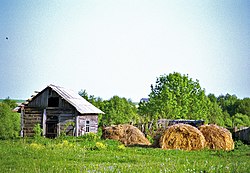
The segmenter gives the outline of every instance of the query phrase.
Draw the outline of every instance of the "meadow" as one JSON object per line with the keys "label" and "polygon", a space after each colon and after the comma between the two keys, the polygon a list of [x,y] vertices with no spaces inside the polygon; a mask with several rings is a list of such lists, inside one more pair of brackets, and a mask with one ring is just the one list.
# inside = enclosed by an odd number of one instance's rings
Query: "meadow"
{"label": "meadow", "polygon": [[170,150],[163,150],[158,148],[134,147],[126,147],[117,141],[109,140],[102,140],[93,136],[91,138],[87,137],[80,137],[76,138],[68,137],[53,139],[48,139],[42,138],[36,139],[32,138],[28,138],[9,140],[0,140],[0,172],[49,172],[47,173],[62,172],[116,172],[199,172],[250,172],[250,146],[237,142],[234,150],[229,152],[225,151],[214,151],[210,150],[194,151]]}

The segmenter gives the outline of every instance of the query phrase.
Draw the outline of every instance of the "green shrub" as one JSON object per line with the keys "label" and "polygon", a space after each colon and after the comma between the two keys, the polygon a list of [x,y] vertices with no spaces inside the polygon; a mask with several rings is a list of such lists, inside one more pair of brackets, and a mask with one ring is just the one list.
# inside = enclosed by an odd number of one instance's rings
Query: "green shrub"
{"label": "green shrub", "polygon": [[60,135],[61,136],[63,137],[66,136],[67,131],[70,126],[73,126],[74,128],[75,124],[75,123],[71,121],[68,121],[65,125],[65,126],[63,130]]}
{"label": "green shrub", "polygon": [[10,106],[5,103],[0,103],[0,139],[5,139],[14,138],[18,136],[19,136],[20,128],[20,117],[18,113],[12,112]]}
{"label": "green shrub", "polygon": [[89,133],[88,133],[80,137],[81,138],[87,141],[95,141],[101,138],[96,134],[91,132]]}
{"label": "green shrub", "polygon": [[36,124],[33,129],[35,133],[34,138],[35,136],[35,140],[36,139],[42,138],[41,137],[43,131],[40,126],[40,124]]}

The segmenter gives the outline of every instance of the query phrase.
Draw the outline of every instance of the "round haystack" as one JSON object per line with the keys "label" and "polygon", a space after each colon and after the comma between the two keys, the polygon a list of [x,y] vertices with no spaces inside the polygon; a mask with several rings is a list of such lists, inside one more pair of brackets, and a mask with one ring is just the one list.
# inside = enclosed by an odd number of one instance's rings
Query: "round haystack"
{"label": "round haystack", "polygon": [[151,143],[149,141],[141,131],[137,128],[131,125],[126,124],[124,125],[116,125],[108,127],[103,128],[102,138],[107,139],[111,139],[118,140],[127,146],[130,145],[151,145]]}
{"label": "round haystack", "polygon": [[225,129],[227,128],[220,127],[216,125],[203,125],[199,127],[200,130],[204,136],[206,140],[206,147],[210,149],[214,149],[219,150],[219,149],[228,150],[233,150],[234,148],[234,142],[232,138],[232,135],[229,130]]}
{"label": "round haystack", "polygon": [[176,124],[168,127],[162,135],[159,142],[161,148],[164,149],[173,149],[192,150],[199,150],[204,148],[205,146],[205,139],[201,132],[195,127],[187,124],[185,124],[179,123],[181,124]]}

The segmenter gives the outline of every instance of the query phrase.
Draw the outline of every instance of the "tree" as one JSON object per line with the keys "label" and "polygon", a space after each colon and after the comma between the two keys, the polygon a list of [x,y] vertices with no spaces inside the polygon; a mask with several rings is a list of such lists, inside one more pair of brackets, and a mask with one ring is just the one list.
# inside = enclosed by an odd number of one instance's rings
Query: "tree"
{"label": "tree", "polygon": [[236,113],[232,118],[233,118],[233,125],[238,127],[241,126],[247,126],[245,127],[250,126],[250,118],[246,115],[244,115],[240,113]]}
{"label": "tree", "polygon": [[239,100],[236,95],[225,94],[227,95],[223,96],[225,95],[220,95],[217,99],[218,104],[220,105],[223,111],[227,111],[230,115],[230,116],[234,116],[232,115],[236,114],[236,110],[238,101]]}
{"label": "tree", "polygon": [[217,98],[214,94],[210,93],[209,95],[208,93],[208,98],[209,98],[211,102],[216,103],[217,103]]}
{"label": "tree", "polygon": [[100,126],[105,125],[121,124],[128,123],[134,123],[139,120],[138,119],[137,109],[130,99],[122,98],[118,96],[114,96],[110,99],[108,100],[104,100],[99,97],[95,97],[94,95],[88,95],[87,91],[86,90],[82,90],[79,92],[79,96],[80,95],[92,104],[103,111],[105,113],[104,115],[100,114],[98,117]]}
{"label": "tree", "polygon": [[118,96],[114,96],[109,100],[104,101],[103,111],[105,112],[105,115],[103,115],[101,123],[103,124],[101,125],[125,124],[123,123],[134,123],[138,120],[137,109],[131,100],[125,98],[121,98]]}
{"label": "tree", "polygon": [[149,95],[149,101],[144,103],[139,103],[139,112],[141,116],[147,116],[148,119],[152,119],[156,120],[160,118],[173,119],[203,119],[207,121],[212,119],[213,116],[222,116],[221,110],[216,103],[212,104],[208,97],[205,94],[205,90],[201,88],[198,80],[193,81],[188,75],[182,75],[179,73],[175,72],[168,75],[163,75],[157,78],[155,86],[151,85],[151,92]]}
{"label": "tree", "polygon": [[20,127],[20,117],[18,113],[12,112],[11,108],[8,104],[4,103],[0,103],[0,139],[5,139],[17,137],[19,135]]}
{"label": "tree", "polygon": [[243,100],[239,100],[236,104],[237,104],[236,111],[238,113],[244,114],[248,116],[250,119],[250,98],[244,98]]}

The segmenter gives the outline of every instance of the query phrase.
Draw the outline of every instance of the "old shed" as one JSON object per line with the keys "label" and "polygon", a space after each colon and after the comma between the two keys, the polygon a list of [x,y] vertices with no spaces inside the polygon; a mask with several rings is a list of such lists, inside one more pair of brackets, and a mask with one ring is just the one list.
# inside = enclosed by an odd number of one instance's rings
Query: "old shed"
{"label": "old shed", "polygon": [[27,100],[27,102],[19,106],[20,107],[16,110],[21,113],[21,136],[33,136],[34,132],[33,128],[34,128],[36,124],[39,124],[43,131],[43,135],[50,138],[56,137],[62,134],[70,135],[75,136],[80,136],[90,132],[96,133],[98,129],[98,114],[105,114],[101,110],[97,108],[93,105],[80,96],[78,93],[66,88],[58,86],[53,85],[49,85],[44,89],[40,92],[36,92],[36,95],[33,95],[31,99]]}

